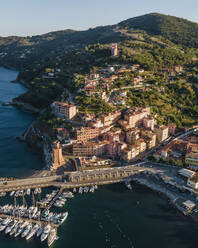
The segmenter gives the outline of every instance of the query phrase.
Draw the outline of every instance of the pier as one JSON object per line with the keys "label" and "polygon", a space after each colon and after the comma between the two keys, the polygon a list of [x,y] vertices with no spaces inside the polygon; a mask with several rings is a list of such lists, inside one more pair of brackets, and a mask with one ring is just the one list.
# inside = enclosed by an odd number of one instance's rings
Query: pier
{"label": "pier", "polygon": [[[47,222],[42,220],[38,220],[26,218],[23,217],[13,216],[5,214],[0,214],[0,218],[7,219],[5,218],[10,218],[20,221],[24,221],[22,222],[28,221],[30,223],[35,223],[33,224],[39,223],[43,225],[47,225],[49,223]],[[59,226],[58,224],[52,223],[50,221],[50,225],[53,227],[58,228]]]}

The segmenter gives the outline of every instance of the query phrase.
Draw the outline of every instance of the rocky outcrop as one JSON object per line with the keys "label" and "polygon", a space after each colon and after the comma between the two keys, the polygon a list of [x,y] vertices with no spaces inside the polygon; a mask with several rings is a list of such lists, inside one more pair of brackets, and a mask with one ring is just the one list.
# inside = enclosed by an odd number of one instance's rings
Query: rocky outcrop
{"label": "rocky outcrop", "polygon": [[40,109],[36,108],[31,105],[27,103],[21,102],[15,99],[13,99],[13,102],[12,100],[11,105],[13,105],[21,108],[28,111],[35,113],[40,113]]}
{"label": "rocky outcrop", "polygon": [[52,151],[51,142],[49,139],[49,137],[47,137],[43,134],[40,131],[37,127],[36,124],[36,122],[33,122],[25,132],[17,138],[25,142],[30,146],[38,150],[41,154],[42,155],[45,162],[45,169],[49,170],[51,166],[52,162]]}

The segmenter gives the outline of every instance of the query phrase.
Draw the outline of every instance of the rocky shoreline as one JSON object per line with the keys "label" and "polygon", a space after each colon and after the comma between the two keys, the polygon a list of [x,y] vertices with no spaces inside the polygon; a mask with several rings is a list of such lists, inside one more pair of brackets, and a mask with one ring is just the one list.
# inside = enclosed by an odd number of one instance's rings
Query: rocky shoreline
{"label": "rocky shoreline", "polygon": [[130,180],[136,183],[144,186],[152,190],[153,191],[163,195],[164,196],[170,201],[169,203],[176,209],[185,216],[188,216],[195,221],[198,222],[198,219],[190,213],[180,205],[177,203],[177,199],[180,198],[174,193],[169,190],[168,190],[160,185],[155,183],[156,182],[151,182],[146,178],[142,178],[134,177],[136,178],[131,178]]}

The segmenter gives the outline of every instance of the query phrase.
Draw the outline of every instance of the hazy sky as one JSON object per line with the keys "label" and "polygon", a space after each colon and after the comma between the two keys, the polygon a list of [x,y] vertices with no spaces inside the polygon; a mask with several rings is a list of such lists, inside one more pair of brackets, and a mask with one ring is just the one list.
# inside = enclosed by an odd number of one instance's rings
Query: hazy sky
{"label": "hazy sky", "polygon": [[152,12],[156,12],[173,15],[180,17],[186,18],[193,21],[198,22],[198,0],[0,0],[0,14],[1,18],[0,27],[0,36],[17,35],[29,35],[40,34],[52,31],[70,28],[71,29],[82,30],[101,25],[114,24],[126,19]]}

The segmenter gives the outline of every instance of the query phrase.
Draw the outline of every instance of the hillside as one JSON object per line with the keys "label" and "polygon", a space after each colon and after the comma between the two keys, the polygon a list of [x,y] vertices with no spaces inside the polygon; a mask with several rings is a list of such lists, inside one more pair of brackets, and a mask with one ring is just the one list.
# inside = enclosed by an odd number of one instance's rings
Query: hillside
{"label": "hillside", "polygon": [[148,14],[141,16],[129,19],[125,21],[119,23],[118,26],[123,28],[132,29],[130,28],[143,30],[145,31],[152,35],[160,35],[169,40],[177,44],[182,46],[198,48],[198,24],[184,19],[172,16],[159,14],[157,13],[150,13],[152,14]]}
{"label": "hillside", "polygon": [[[7,66],[20,70],[18,80],[25,83],[30,90],[16,99],[16,101],[24,102],[41,109],[48,107],[53,100],[73,100],[77,102],[81,111],[85,112],[89,111],[98,113],[107,112],[117,108],[123,108],[122,104],[114,106],[114,101],[120,103],[124,102],[126,106],[151,106],[153,111],[161,122],[174,121],[180,126],[189,126],[197,123],[198,89],[197,85],[198,79],[198,37],[198,24],[179,18],[157,14],[148,14],[143,16],[132,18],[115,25],[99,27],[83,31],[65,30],[29,37],[14,37],[0,38],[0,66]],[[96,95],[89,97],[81,92],[92,71],[99,71],[103,75],[101,81],[106,77],[113,76],[119,78],[109,84],[106,89],[98,87]],[[111,90],[115,91],[125,87],[129,88],[125,101],[118,96],[114,95],[110,98],[113,102],[106,102],[101,97],[105,93],[108,98],[111,94]],[[143,75],[139,70],[118,74],[119,69],[126,66],[130,68],[137,63],[143,71]],[[111,53],[112,43],[118,43],[119,56],[112,58]],[[138,89],[134,88],[133,82],[136,77],[142,78],[142,86]],[[115,75],[108,72],[109,65],[116,67]],[[192,35],[189,33],[193,30]]]}

